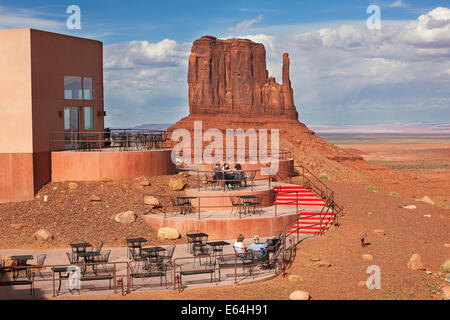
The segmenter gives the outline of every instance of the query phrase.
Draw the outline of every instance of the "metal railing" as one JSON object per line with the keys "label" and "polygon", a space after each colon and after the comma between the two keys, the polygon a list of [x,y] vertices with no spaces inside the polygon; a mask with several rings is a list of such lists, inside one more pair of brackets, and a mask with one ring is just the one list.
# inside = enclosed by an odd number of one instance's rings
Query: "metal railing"
{"label": "metal railing", "polygon": [[142,129],[111,129],[104,131],[86,131],[82,132],[66,131],[53,133],[53,150],[94,151],[115,150],[124,151],[143,150],[162,149],[170,147],[169,131]]}
{"label": "metal railing", "polygon": [[334,191],[326,185],[317,177],[309,170],[303,166],[296,166],[302,170],[298,174],[302,179],[302,185],[309,189],[313,191],[325,201],[325,204],[322,210],[325,210],[326,208],[330,208],[336,213],[336,217],[339,214],[343,214],[344,208],[335,202],[334,197]]}
{"label": "metal railing", "polygon": [[[197,218],[198,220],[202,219],[202,211],[204,213],[211,214],[211,211],[221,211],[230,210],[230,214],[235,210],[231,198],[238,198],[243,195],[226,195],[198,196],[191,196],[171,194],[153,194],[149,193],[147,194],[143,194],[142,202],[144,207],[142,212],[148,212],[145,208],[145,197],[155,197],[160,204],[152,209],[159,211],[164,217],[180,215],[179,211],[181,206],[174,203],[182,203],[184,198],[190,198],[188,204],[184,207],[189,214],[197,214]],[[255,195],[256,198],[259,204],[257,210],[260,214],[264,214],[264,209],[274,207],[274,217],[278,216],[278,204],[272,201],[274,195],[263,194],[265,195]],[[205,203],[205,199],[212,199],[221,200],[220,204],[214,205],[202,205],[202,198]],[[241,210],[237,210],[239,219],[242,219],[244,215],[249,217],[258,215],[256,213],[252,215],[243,213]],[[286,215],[299,212],[298,204],[296,210],[285,210],[282,215]],[[270,206],[261,206],[265,204],[270,203]],[[177,202],[172,200],[179,198]],[[230,201],[223,201],[224,198]],[[154,215],[157,212],[153,211]],[[268,197],[269,199],[264,202]],[[265,216],[269,216],[266,213]]]}
{"label": "metal railing", "polygon": [[[224,191],[228,188],[228,190],[236,186],[242,189],[242,183],[246,183],[244,187],[247,187],[248,182],[253,192],[254,189],[255,181],[268,181],[269,190],[271,187],[272,175],[268,175],[264,177],[256,178],[256,174],[261,170],[239,170],[221,171],[220,173],[222,177],[218,177],[216,172],[212,171],[213,170],[207,171],[197,170],[186,168],[179,168],[178,171],[185,172],[187,173],[188,182],[194,182],[199,192],[203,186],[206,190],[210,184],[212,185],[219,184],[221,189]],[[235,178],[232,176],[237,176],[239,174],[242,178]],[[232,187],[227,187],[227,183],[228,184]],[[214,188],[215,191],[215,185]]]}

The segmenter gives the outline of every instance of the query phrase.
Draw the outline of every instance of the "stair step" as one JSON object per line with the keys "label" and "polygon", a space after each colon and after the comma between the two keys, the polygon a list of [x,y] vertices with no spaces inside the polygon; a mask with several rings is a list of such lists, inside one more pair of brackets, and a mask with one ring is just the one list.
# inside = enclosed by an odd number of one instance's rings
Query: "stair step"
{"label": "stair step", "polygon": [[281,189],[307,189],[305,188],[307,187],[298,185],[295,185],[291,186],[274,186],[274,188]]}
{"label": "stair step", "polygon": [[[299,205],[316,206],[322,206],[325,204],[323,203],[299,203]],[[296,205],[296,203],[274,203],[272,204],[288,205]]]}

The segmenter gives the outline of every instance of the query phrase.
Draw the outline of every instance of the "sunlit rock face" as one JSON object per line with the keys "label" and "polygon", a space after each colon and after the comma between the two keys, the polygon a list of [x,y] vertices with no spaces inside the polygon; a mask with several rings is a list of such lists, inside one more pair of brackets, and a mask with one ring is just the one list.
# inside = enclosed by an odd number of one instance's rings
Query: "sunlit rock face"
{"label": "sunlit rock face", "polygon": [[298,114],[294,105],[292,88],[289,76],[289,57],[287,53],[283,54],[282,85],[278,84],[273,77],[269,77],[266,67],[266,52],[263,44],[253,42],[246,39],[233,39],[221,40],[211,36],[206,36],[194,41],[189,60],[188,78],[189,90],[189,106],[191,115],[198,114],[206,115],[217,114],[230,114],[254,117],[263,116],[273,116],[291,119],[298,119]]}

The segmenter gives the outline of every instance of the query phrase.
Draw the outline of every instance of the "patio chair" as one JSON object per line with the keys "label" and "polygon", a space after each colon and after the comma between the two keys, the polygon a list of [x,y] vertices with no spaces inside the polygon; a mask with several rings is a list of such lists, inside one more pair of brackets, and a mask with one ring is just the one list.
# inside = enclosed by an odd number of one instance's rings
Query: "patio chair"
{"label": "patio chair", "polygon": [[171,265],[174,252],[176,245],[173,245],[168,247],[163,257],[163,262],[165,263],[169,263]]}
{"label": "patio chair", "polygon": [[178,202],[176,197],[174,196],[170,196],[170,198],[172,206],[172,213],[175,214],[182,214],[184,206],[184,204]]}
{"label": "patio chair", "polygon": [[256,177],[256,172],[254,169],[253,171],[245,172],[245,177],[243,181],[244,181],[245,188],[246,186],[247,188],[247,181],[251,181],[251,185],[253,186],[255,175]]}
{"label": "patio chair", "polygon": [[238,253],[236,249],[237,248],[233,246],[233,249],[236,256],[236,259],[241,261],[241,264],[243,268],[244,274],[245,272],[245,268],[249,268],[249,271],[250,275],[252,274],[254,257],[252,252],[250,251],[248,251],[244,253]]}
{"label": "patio chair", "polygon": [[70,264],[77,264],[78,262],[78,255],[77,257],[76,253],[70,252],[66,252],[66,254]]}
{"label": "patio chair", "polygon": [[43,267],[47,254],[41,254],[36,257],[36,264],[27,264],[27,266],[33,267],[33,269],[37,270],[42,279],[44,278],[41,272],[41,271],[43,268]]}
{"label": "patio chair", "polygon": [[99,256],[95,257],[94,258],[94,262],[97,263],[103,263],[103,267],[106,273],[107,272],[108,272],[106,263],[108,262],[111,251],[112,250],[104,250]]}
{"label": "patio chair", "polygon": [[257,197],[253,200],[253,204],[254,208],[253,208],[255,213],[257,212],[261,215],[263,212],[262,208],[262,204],[263,196],[255,196]]}
{"label": "patio chair", "polygon": [[148,258],[144,255],[139,254],[134,250],[132,250],[131,253],[132,263],[133,261],[138,269],[142,262],[144,262],[142,269],[148,269]]}
{"label": "patio chair", "polygon": [[145,279],[148,278],[156,277],[160,277],[160,284],[162,287],[162,279],[164,276],[165,280],[165,284],[167,289],[167,265],[162,265],[159,269],[154,271],[150,271],[142,269],[141,268],[140,270],[138,265],[131,265],[130,282],[132,290],[134,288],[133,281],[135,278],[139,278],[143,280],[144,286],[145,284]]}
{"label": "patio chair", "polygon": [[240,200],[240,199],[234,196],[231,196],[229,197],[232,205],[232,209],[230,214],[233,214],[234,211],[238,213],[240,213],[242,210],[243,204]]}
{"label": "patio chair", "polygon": [[202,243],[194,243],[193,246],[193,250],[192,254],[194,257],[193,267],[195,267],[195,262],[198,258],[200,267],[201,265],[201,258],[204,257],[205,257],[205,259],[209,258],[209,265],[211,265],[211,253],[209,249],[210,249],[206,244]]}
{"label": "patio chair", "polygon": [[220,171],[214,171],[209,175],[207,175],[206,186],[206,190],[210,184],[215,191],[216,186],[221,184],[220,183],[223,181],[223,173]]}

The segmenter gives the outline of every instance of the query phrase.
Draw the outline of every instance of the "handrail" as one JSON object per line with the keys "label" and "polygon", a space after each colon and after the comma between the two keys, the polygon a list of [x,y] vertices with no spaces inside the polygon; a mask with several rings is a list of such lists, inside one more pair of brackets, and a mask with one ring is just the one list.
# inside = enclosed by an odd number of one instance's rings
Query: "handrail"
{"label": "handrail", "polygon": [[[201,209],[218,209],[218,211],[224,211],[229,210],[233,208],[233,204],[223,203],[216,205],[201,205],[201,199],[228,199],[231,197],[238,197],[242,195],[223,195],[222,193],[218,193],[218,195],[210,195],[192,196],[188,196],[184,194],[171,194],[149,193],[144,193],[142,197],[143,208],[144,206],[143,212],[145,212],[145,197],[153,197],[157,198],[160,204],[154,209],[166,209],[161,211],[166,219],[168,214],[167,209],[175,210],[176,206],[170,202],[172,202],[170,198],[185,197],[189,197],[193,200],[198,200],[198,205],[191,204],[190,208],[193,209],[191,213],[198,212],[198,219],[201,220]],[[263,194],[255,196],[260,199],[261,204],[267,197],[272,198],[272,195],[268,194]],[[297,206],[297,210],[289,210],[284,212],[283,215],[287,215],[299,212]],[[277,216],[277,203],[274,206],[274,216]],[[241,211],[239,214],[239,219],[243,219]],[[164,205],[161,200],[162,199],[169,204]],[[273,206],[268,206],[264,208],[269,208]]]}
{"label": "handrail", "polygon": [[90,150],[101,151],[104,149],[111,149],[115,148],[126,151],[133,150],[161,149],[168,148],[169,135],[168,131],[144,129],[111,129],[107,131],[55,131],[52,135],[53,150],[92,151]]}
{"label": "handrail", "polygon": [[[251,181],[251,190],[253,191],[255,181],[262,181],[267,180],[269,185],[269,190],[271,186],[272,175],[267,175],[267,177],[256,178],[256,173],[261,170],[239,170],[235,171],[231,170],[230,173],[242,172],[244,174],[244,178],[238,179],[225,179],[225,174],[229,172],[225,171],[221,171],[224,178],[216,178],[210,181],[215,181],[220,182],[224,192],[226,188],[226,182],[236,182]],[[207,189],[208,176],[214,176],[215,172],[211,170],[199,170],[187,168],[179,168],[178,171],[186,172],[189,174],[187,175],[188,183],[190,180],[198,183],[197,189],[198,187],[199,192],[202,184]],[[189,173],[193,171],[194,175],[190,174]],[[192,178],[196,175],[196,179]],[[248,175],[246,174],[251,173]]]}

